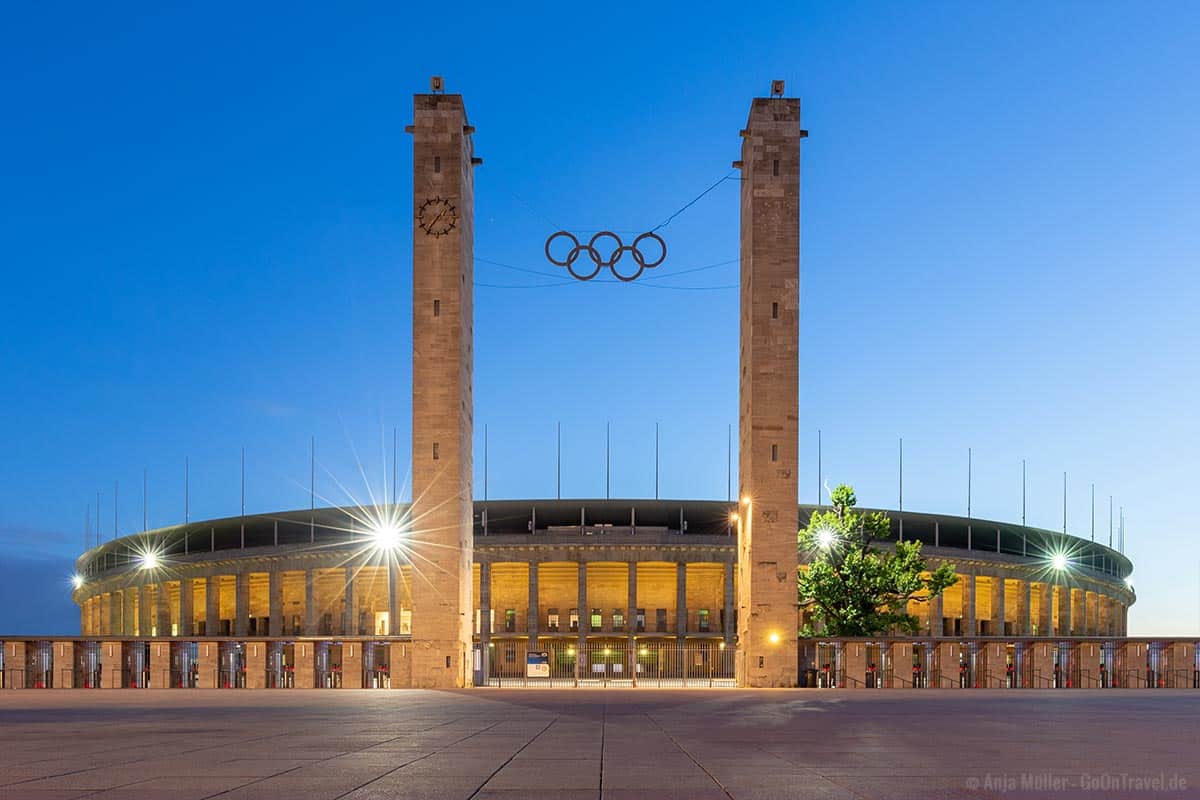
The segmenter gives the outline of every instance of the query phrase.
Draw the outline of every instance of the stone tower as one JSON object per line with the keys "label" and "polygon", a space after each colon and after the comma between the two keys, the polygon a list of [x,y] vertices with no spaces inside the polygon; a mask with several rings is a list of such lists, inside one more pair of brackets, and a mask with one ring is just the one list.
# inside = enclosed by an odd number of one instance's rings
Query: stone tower
{"label": "stone tower", "polygon": [[469,685],[471,672],[472,549],[473,311],[473,169],[478,160],[473,157],[472,132],[461,95],[435,93],[414,95],[414,123],[409,129],[414,143],[413,238],[412,561],[412,671],[414,687],[443,688]]}
{"label": "stone tower", "polygon": [[800,99],[775,96],[752,100],[748,124],[742,135],[741,176],[741,235],[739,431],[738,639],[740,652],[738,684],[755,687],[796,686],[797,679],[798,386],[799,346],[800,144],[806,133],[800,129]]}

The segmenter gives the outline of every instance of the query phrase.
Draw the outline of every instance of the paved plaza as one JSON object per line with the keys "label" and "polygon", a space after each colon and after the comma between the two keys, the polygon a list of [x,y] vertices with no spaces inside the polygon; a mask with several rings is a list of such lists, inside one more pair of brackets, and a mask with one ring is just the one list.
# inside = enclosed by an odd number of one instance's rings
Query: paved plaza
{"label": "paved plaza", "polygon": [[1096,691],[548,690],[483,690],[468,691],[71,691],[7,691],[0,693],[0,800],[70,798],[344,798],[356,800],[502,798],[748,800],[755,798],[1054,797],[1200,797],[1200,693],[1165,691]]}

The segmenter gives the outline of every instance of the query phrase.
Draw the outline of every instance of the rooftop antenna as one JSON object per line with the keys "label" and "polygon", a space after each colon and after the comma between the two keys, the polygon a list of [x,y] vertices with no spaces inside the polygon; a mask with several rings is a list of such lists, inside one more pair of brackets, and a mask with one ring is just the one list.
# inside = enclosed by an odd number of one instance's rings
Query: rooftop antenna
{"label": "rooftop antenna", "polygon": [[1108,545],[1111,550],[1113,547],[1113,496],[1110,494],[1109,503],[1109,541]]}
{"label": "rooftop antenna", "polygon": [[485,422],[484,429],[484,500],[487,501],[488,497],[488,426]]}
{"label": "rooftop antenna", "polygon": [[[392,463],[392,503],[394,506],[397,502],[397,428],[393,427],[393,434]],[[486,498],[486,424],[485,426],[485,500]]]}
{"label": "rooftop antenna", "polygon": [[1065,536],[1067,533],[1067,472],[1064,470],[1063,477],[1063,532]]}
{"label": "rooftop antenna", "polygon": [[143,534],[148,530],[148,493],[147,489],[148,485],[147,480],[147,469],[144,467],[143,474]]}
{"label": "rooftop antenna", "polygon": [[968,447],[968,482],[967,513],[968,520],[972,518],[972,477],[973,457],[972,448]]}
{"label": "rooftop antenna", "polygon": [[189,458],[185,455],[185,525],[190,521],[190,469]]}
{"label": "rooftop antenna", "polygon": [[1095,485],[1093,481],[1091,485],[1091,541],[1095,542]]}
{"label": "rooftop antenna", "polygon": [[119,526],[119,481],[114,481],[114,521],[113,538],[116,539],[119,534],[118,530]]}
{"label": "rooftop antenna", "polygon": [[561,420],[556,425],[556,499],[561,499]]}
{"label": "rooftop antenna", "polygon": [[1026,526],[1026,460],[1022,459],[1021,479],[1022,529],[1022,556],[1027,555],[1027,542],[1028,532],[1024,529]]}

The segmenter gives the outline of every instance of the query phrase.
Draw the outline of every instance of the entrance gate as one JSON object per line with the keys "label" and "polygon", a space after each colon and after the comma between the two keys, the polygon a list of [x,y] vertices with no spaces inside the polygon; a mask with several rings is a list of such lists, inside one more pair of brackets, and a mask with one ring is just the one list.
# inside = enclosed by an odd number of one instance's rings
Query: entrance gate
{"label": "entrance gate", "polygon": [[617,639],[604,641],[588,641],[582,645],[574,641],[541,640],[533,649],[525,640],[497,640],[488,644],[488,685],[502,687],[603,687],[611,686],[686,687],[692,688],[734,686],[736,650],[719,641],[695,640],[690,641]]}
{"label": "entrance gate", "polygon": [[172,642],[170,648],[170,686],[177,688],[196,688],[198,684],[198,642]]}

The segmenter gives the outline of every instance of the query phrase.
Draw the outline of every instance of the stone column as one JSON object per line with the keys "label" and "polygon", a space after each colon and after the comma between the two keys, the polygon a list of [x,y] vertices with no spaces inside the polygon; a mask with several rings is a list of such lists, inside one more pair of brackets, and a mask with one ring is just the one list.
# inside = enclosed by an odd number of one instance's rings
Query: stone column
{"label": "stone column", "polygon": [[234,635],[240,637],[247,637],[249,627],[249,573],[243,568],[235,577],[235,606]]}
{"label": "stone column", "polygon": [[349,689],[363,689],[362,653],[363,642],[348,642],[343,645],[342,678],[342,687]]}
{"label": "stone column", "polygon": [[576,678],[584,675],[584,667],[586,660],[586,645],[587,633],[590,629],[590,610],[588,606],[587,577],[587,563],[581,560],[578,564],[577,583],[577,601],[579,612],[579,628],[577,636]]}
{"label": "stone column", "polygon": [[400,587],[401,581],[400,566],[389,562],[387,566],[388,596],[388,602],[387,606],[389,615],[388,633],[393,636],[398,635],[400,631],[401,605],[401,596]]}
{"label": "stone column", "polygon": [[679,639],[683,639],[687,633],[688,625],[688,616],[686,586],[686,563],[679,561],[676,565],[676,634]]}
{"label": "stone column", "polygon": [[1038,582],[1039,602],[1038,625],[1038,636],[1052,636],[1053,585],[1046,582]]}
{"label": "stone column", "polygon": [[[315,684],[315,659],[314,654],[315,644],[311,642],[297,642],[295,649],[295,688],[302,689],[313,689]],[[307,572],[311,575],[311,570]]]}
{"label": "stone column", "polygon": [[155,619],[156,635],[162,637],[170,637],[172,632],[171,625],[170,603],[169,586],[163,582],[159,582],[156,587]]}
{"label": "stone column", "polygon": [[268,574],[268,613],[269,617],[268,630],[268,635],[276,637],[283,635],[283,573],[277,568],[272,568]]}
{"label": "stone column", "polygon": [[528,578],[527,621],[526,625],[529,645],[532,649],[536,647],[538,636],[540,615],[538,582],[539,576],[539,570],[537,561],[531,561],[529,565]]}
{"label": "stone column", "polygon": [[317,635],[318,624],[316,611],[314,573],[313,569],[307,569],[304,574],[305,578],[305,612],[304,635],[311,636]]}
{"label": "stone column", "polygon": [[488,647],[491,637],[491,589],[490,562],[480,561],[480,595],[479,599],[480,627],[480,646],[485,665],[485,673],[489,657]]}
{"label": "stone column", "polygon": [[350,565],[345,568],[344,599],[344,609],[342,625],[342,635],[358,635],[358,628],[355,610],[354,580],[355,568]]}
{"label": "stone column", "polygon": [[75,645],[74,641],[54,641],[52,645],[52,688],[74,688]]}
{"label": "stone column", "polygon": [[[263,642],[251,642],[246,645],[245,656],[245,686],[249,689],[266,689],[267,644]],[[271,571],[271,575],[277,574]]]}
{"label": "stone column", "polygon": [[932,637],[940,637],[944,635],[943,608],[943,592],[930,600],[929,606],[930,633]]}
{"label": "stone column", "polygon": [[179,636],[190,637],[194,635],[194,584],[192,578],[187,577],[180,580],[180,589]]}
{"label": "stone column", "polygon": [[1033,688],[1052,688],[1054,684],[1054,646],[1048,642],[1037,642],[1031,646],[1033,662]]}
{"label": "stone column", "polygon": [[153,603],[148,583],[137,586],[138,608],[138,637],[148,637],[152,636],[153,618]]}
{"label": "stone column", "polygon": [[1090,634],[1088,607],[1088,593],[1086,589],[1081,589],[1079,594],[1080,606],[1079,623],[1078,634],[1085,636]]}
{"label": "stone column", "polygon": [[198,644],[197,653],[197,688],[210,689],[218,687],[219,644],[215,642],[202,642]]}
{"label": "stone column", "polygon": [[1001,575],[993,575],[991,579],[991,595],[990,599],[991,611],[991,624],[993,636],[1005,636],[1005,619],[1006,613],[1005,600],[1006,579]]}
{"label": "stone column", "polygon": [[220,631],[220,583],[219,576],[208,576],[205,595],[205,636],[210,637],[219,635]]}
{"label": "stone column", "polygon": [[114,591],[109,594],[109,626],[108,633],[111,635],[119,635],[123,633],[122,597],[123,592],[118,591]]}
{"label": "stone column", "polygon": [[1060,636],[1070,636],[1072,628],[1072,593],[1069,586],[1061,586],[1059,589],[1059,610],[1057,623],[1057,627],[1055,633]]}
{"label": "stone column", "polygon": [[132,587],[126,587],[122,592],[122,633],[126,636],[132,636],[136,635],[138,619],[137,617],[136,588]]}
{"label": "stone column", "polygon": [[1017,605],[1014,626],[1014,635],[1019,636],[1030,636],[1031,582],[1027,580],[1019,580],[1016,601]]}
{"label": "stone column", "polygon": [[724,640],[727,647],[731,646],[735,640],[736,627],[734,623],[735,594],[734,577],[734,564],[725,562],[724,566],[723,630]]}
{"label": "stone column", "polygon": [[149,667],[150,673],[149,688],[171,688],[171,656],[170,652],[171,644],[167,641],[155,641],[150,644]]}
{"label": "stone column", "polygon": [[976,621],[976,606],[975,602],[976,592],[976,576],[973,572],[963,576],[962,581],[962,628],[965,636],[975,636],[979,633]]}
{"label": "stone column", "polygon": [[[636,617],[638,604],[637,595],[638,588],[637,579],[637,561],[628,561],[627,584],[627,630],[631,638],[635,636],[637,632],[636,627],[637,621]],[[631,643],[630,648],[634,647]]]}

